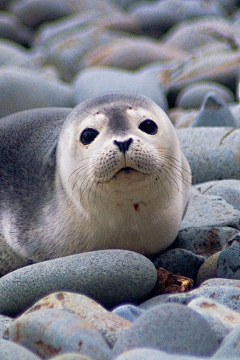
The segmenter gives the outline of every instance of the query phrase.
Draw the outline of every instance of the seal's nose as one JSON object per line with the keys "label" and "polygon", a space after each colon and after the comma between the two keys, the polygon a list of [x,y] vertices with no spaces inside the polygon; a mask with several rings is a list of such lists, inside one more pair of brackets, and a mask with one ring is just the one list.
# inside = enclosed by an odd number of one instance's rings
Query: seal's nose
{"label": "seal's nose", "polygon": [[128,150],[130,145],[133,141],[132,137],[131,139],[130,137],[129,139],[124,141],[120,141],[114,140],[114,144],[119,147],[120,152],[126,153],[127,149]]}

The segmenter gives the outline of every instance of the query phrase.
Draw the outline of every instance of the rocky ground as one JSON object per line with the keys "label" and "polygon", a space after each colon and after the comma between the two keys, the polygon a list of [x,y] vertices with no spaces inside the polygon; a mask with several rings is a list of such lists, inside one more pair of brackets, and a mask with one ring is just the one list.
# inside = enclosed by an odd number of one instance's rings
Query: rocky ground
{"label": "rocky ground", "polygon": [[142,1],[134,0],[0,0],[0,118],[25,109],[44,107],[74,107],[84,98],[108,92],[131,92],[148,96],[166,111],[176,127],[182,148],[191,166],[193,177],[190,204],[175,243],[162,254],[152,260],[129,251],[113,250],[97,251],[48,261],[19,269],[0,279],[0,360],[35,360],[40,359],[73,360],[175,360],[240,358],[240,136],[240,2],[236,0],[173,0]]}

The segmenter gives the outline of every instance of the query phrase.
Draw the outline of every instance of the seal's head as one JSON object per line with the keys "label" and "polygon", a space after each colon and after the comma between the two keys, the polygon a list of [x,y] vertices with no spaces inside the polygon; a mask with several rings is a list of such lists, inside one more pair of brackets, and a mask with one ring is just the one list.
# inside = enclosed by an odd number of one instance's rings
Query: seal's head
{"label": "seal's head", "polygon": [[150,100],[142,96],[115,94],[97,97],[85,101],[75,108],[67,118],[63,126],[58,144],[57,159],[59,167],[59,176],[62,187],[74,205],[77,212],[90,223],[89,238],[87,249],[106,248],[124,248],[150,254],[161,250],[170,245],[176,236],[188,201],[191,178],[189,166],[184,156],[181,152],[178,140],[173,125],[163,110]]}

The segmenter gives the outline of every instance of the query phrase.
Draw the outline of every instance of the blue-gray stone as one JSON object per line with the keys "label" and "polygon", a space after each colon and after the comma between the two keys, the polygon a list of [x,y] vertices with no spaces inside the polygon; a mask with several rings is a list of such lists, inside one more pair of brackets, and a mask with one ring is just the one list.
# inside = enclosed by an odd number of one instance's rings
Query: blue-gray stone
{"label": "blue-gray stone", "polygon": [[11,341],[0,339],[0,359],[3,360],[40,360],[41,358],[37,356],[27,349]]}
{"label": "blue-gray stone", "polygon": [[116,360],[206,360],[206,358],[204,359],[199,357],[175,354],[171,354],[161,351],[148,348],[138,348],[124,352],[115,359]]}
{"label": "blue-gray stone", "polygon": [[112,31],[102,26],[95,26],[84,26],[76,30],[69,33],[61,34],[55,37],[48,43],[42,47],[43,55],[43,65],[52,65],[56,67],[62,79],[68,82],[72,82],[74,77],[77,76],[78,72],[85,67],[84,56],[90,51],[100,46],[109,44],[110,41],[119,38],[119,33],[116,31]]}
{"label": "blue-gray stone", "polygon": [[14,42],[9,41],[0,39],[0,66],[28,66],[28,62],[30,61],[30,57],[26,50],[25,51],[24,47],[14,43]]}
{"label": "blue-gray stone", "polygon": [[211,356],[219,347],[216,334],[211,328],[205,319],[196,312],[186,306],[177,304],[163,304],[154,307],[148,310],[135,321],[130,329],[126,330],[118,339],[113,349],[113,359],[125,351],[135,348],[145,347],[168,352],[172,354],[204,356]]}
{"label": "blue-gray stone", "polygon": [[162,0],[152,3],[144,3],[136,6],[130,13],[139,23],[143,31],[146,33],[154,34],[157,29],[157,34],[161,34],[162,32],[166,31],[174,25],[183,20],[193,18],[200,16],[215,15],[220,15],[220,16],[224,14],[223,10],[216,1],[209,3],[207,7],[197,0],[188,1],[176,0],[165,0],[161,1]]}
{"label": "blue-gray stone", "polygon": [[114,313],[126,319],[131,322],[134,322],[144,311],[145,310],[141,309],[140,308],[130,304],[126,304],[118,307],[111,311]]}
{"label": "blue-gray stone", "polygon": [[45,359],[58,354],[62,354],[68,352],[75,352],[88,356],[94,360],[108,360],[110,356],[110,349],[100,333],[92,324],[72,313],[59,309],[44,309],[24,314],[15,320],[9,328],[9,339],[22,345],[41,357]]}
{"label": "blue-gray stone", "polygon": [[192,124],[192,127],[216,127],[214,126],[223,127],[231,127],[236,128],[238,127],[237,123],[230,110],[228,106],[218,93],[207,93],[204,98],[203,103],[199,112],[196,118]]}
{"label": "blue-gray stone", "polygon": [[199,269],[206,259],[202,256],[197,255],[190,251],[183,249],[179,248],[176,248],[168,250],[154,259],[154,265],[158,268],[160,267],[179,275],[185,276],[194,280],[195,283],[197,275]]}
{"label": "blue-gray stone", "polygon": [[14,319],[3,315],[0,315],[0,339],[6,337],[7,331]]}
{"label": "blue-gray stone", "polygon": [[240,129],[213,127],[194,127],[196,128],[177,129],[177,133],[180,140],[182,150],[188,159],[192,172],[193,179],[193,184],[214,180],[231,179],[240,179],[240,150],[239,146],[240,140]]}
{"label": "blue-gray stone", "polygon": [[233,180],[229,179],[231,180],[224,180],[212,181],[204,183],[198,184],[194,187],[201,193],[207,195],[216,195],[221,197],[225,199],[227,203],[231,204],[236,209],[240,210],[240,180]]}
{"label": "blue-gray stone", "polygon": [[123,302],[131,302],[136,301],[150,293],[157,281],[157,272],[152,262],[144,256],[134,252],[123,250],[100,250],[50,260],[21,268],[6,275],[0,279],[0,314],[11,315],[19,313],[23,311],[45,295],[57,291],[67,291],[81,293],[94,298],[103,304],[109,306],[113,306]]}
{"label": "blue-gray stone", "polygon": [[2,12],[1,14],[0,12],[0,38],[5,38],[26,46],[30,46],[30,45],[32,41],[33,35],[31,31],[28,27],[24,26],[18,18],[12,14],[6,12]]}
{"label": "blue-gray stone", "polygon": [[[233,35],[233,30],[230,22],[227,18],[219,17],[200,17],[180,22],[164,35],[164,42],[171,46],[175,47],[188,52],[192,52],[196,48],[198,48],[197,52],[201,51],[201,47],[205,48],[206,46],[215,45],[227,50],[228,46],[227,42],[221,41],[223,38],[223,34],[227,37]],[[199,95],[201,98],[201,87],[200,89]],[[204,96],[209,89],[207,88]],[[195,85],[193,82],[193,88]]]}
{"label": "blue-gray stone", "polygon": [[240,312],[240,301],[239,303],[240,295],[240,288],[235,286],[219,286],[218,283],[214,286],[215,285],[209,286],[202,286],[196,289],[189,292],[189,296],[198,297],[203,297],[214,300],[215,301],[229,308],[238,312]]}
{"label": "blue-gray stone", "polygon": [[55,357],[48,359],[51,360],[93,360],[89,358],[91,357],[89,357],[81,354],[75,353],[64,353],[64,354],[57,356],[53,356]]}
{"label": "blue-gray stone", "polygon": [[195,227],[187,228],[180,230],[176,239],[171,247],[174,248],[180,248],[188,250],[196,254],[201,255],[205,257],[209,257],[220,251],[233,236],[240,230],[229,227],[219,227],[203,226]]}
{"label": "blue-gray stone", "polygon": [[219,256],[217,264],[217,276],[221,278],[236,279],[240,280],[240,233],[237,233],[237,234],[233,236],[222,250]]}
{"label": "blue-gray stone", "polygon": [[105,94],[122,92],[131,94],[135,94],[147,96],[154,101],[165,110],[167,109],[167,105],[166,98],[155,73],[151,70],[147,71],[133,72],[124,70],[107,68],[100,68],[94,67],[82,71],[76,78],[74,85],[74,100],[76,104],[89,97]]}
{"label": "blue-gray stone", "polygon": [[240,327],[238,327],[230,332],[225,338],[222,343],[219,349],[214,355],[211,359],[239,359],[240,357]]}
{"label": "blue-gray stone", "polygon": [[32,1],[26,0],[19,1],[12,1],[9,7],[10,12],[14,14],[25,24],[30,27],[35,27],[45,22],[50,21],[56,20],[69,15],[74,14],[81,11],[88,11],[93,9],[93,8],[101,10],[103,12],[110,7],[108,3],[109,2],[102,0],[100,4],[97,0],[92,0],[91,3],[87,1],[82,1],[56,0],[49,2],[49,0],[36,0]]}
{"label": "blue-gray stone", "polygon": [[51,80],[43,77],[43,76],[32,70],[9,67],[2,67],[0,70],[0,88],[5,90],[0,92],[0,118],[13,113],[27,109],[49,107],[72,107],[72,90],[70,86],[55,80]]}
{"label": "blue-gray stone", "polygon": [[187,212],[183,220],[181,225],[181,229],[196,227],[232,227],[240,230],[240,211],[236,209],[225,201],[225,200],[217,196],[207,195],[200,195],[191,196]]}
{"label": "blue-gray stone", "polygon": [[[216,83],[212,82],[205,82],[197,82],[189,85],[180,92],[176,100],[176,106],[186,109],[193,108],[198,108],[201,106],[205,96],[209,92],[218,94],[222,99],[227,102],[234,102],[234,94],[226,87],[221,84]],[[233,117],[231,113],[231,118]]]}
{"label": "blue-gray stone", "polygon": [[217,335],[219,344],[220,344],[227,335],[235,328],[240,326],[240,315],[238,312],[234,311],[223,305],[211,299],[209,299],[202,297],[193,300],[187,305],[197,312],[206,320]]}
{"label": "blue-gray stone", "polygon": [[140,304],[139,307],[142,309],[147,310],[157,305],[159,305],[167,303],[175,303],[179,304],[186,305],[191,301],[197,297],[197,295],[194,295],[190,292],[184,292],[186,293],[166,294],[156,296]]}
{"label": "blue-gray stone", "polygon": [[215,278],[213,279],[209,279],[204,282],[201,284],[201,288],[204,287],[212,287],[216,286],[221,287],[236,287],[236,289],[239,289],[240,287],[240,280],[231,279],[219,278]]}

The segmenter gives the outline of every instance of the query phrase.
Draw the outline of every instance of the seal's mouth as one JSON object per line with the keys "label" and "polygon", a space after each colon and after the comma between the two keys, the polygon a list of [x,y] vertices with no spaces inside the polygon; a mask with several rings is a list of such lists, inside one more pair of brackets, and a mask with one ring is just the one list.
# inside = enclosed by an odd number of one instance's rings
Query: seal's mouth
{"label": "seal's mouth", "polygon": [[138,173],[138,171],[133,168],[129,167],[124,167],[122,168],[117,172],[115,174],[113,177],[113,178],[117,178],[120,175],[129,175],[134,173]]}
{"label": "seal's mouth", "polygon": [[138,171],[130,167],[125,167],[121,169],[116,173],[116,175],[122,172],[126,173],[127,174],[131,173],[132,172],[136,172]]}

